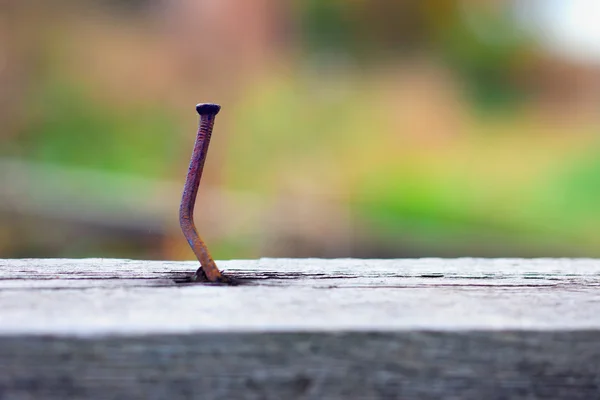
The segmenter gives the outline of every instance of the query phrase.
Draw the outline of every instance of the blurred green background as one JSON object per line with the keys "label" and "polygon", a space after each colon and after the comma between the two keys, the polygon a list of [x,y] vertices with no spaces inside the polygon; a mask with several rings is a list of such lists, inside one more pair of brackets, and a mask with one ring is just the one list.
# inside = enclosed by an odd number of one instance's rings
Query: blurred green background
{"label": "blurred green background", "polygon": [[196,102],[221,103],[198,200],[196,215],[198,228],[217,259],[263,257],[600,256],[600,26],[597,0],[460,1],[456,0],[305,0],[301,1],[255,0],[14,0],[0,4],[0,257],[124,257],[150,259],[194,259],[178,227],[178,205],[196,132]]}

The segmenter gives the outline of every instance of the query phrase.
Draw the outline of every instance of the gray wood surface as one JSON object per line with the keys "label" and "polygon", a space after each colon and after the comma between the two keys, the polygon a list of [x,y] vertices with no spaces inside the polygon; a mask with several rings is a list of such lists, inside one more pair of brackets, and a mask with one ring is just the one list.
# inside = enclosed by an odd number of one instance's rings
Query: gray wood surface
{"label": "gray wood surface", "polygon": [[600,391],[600,340],[596,332],[415,332],[372,333],[242,333],[174,335],[97,338],[13,337],[0,340],[0,399],[265,399],[498,399],[598,399]]}
{"label": "gray wood surface", "polygon": [[236,287],[182,283],[198,264],[191,262],[167,262],[100,259],[68,260],[29,260],[0,260],[0,399],[80,399],[289,398],[424,398],[477,399],[539,398],[600,399],[600,261],[585,259],[451,259],[364,260],[274,259],[222,261],[217,264],[242,282]]}
{"label": "gray wood surface", "polygon": [[203,332],[216,330],[239,331],[313,331],[443,329],[454,330],[477,329],[544,329],[563,330],[600,328],[600,262],[595,260],[442,259],[368,260],[347,259],[319,260],[266,259],[247,261],[223,261],[218,264],[228,273],[241,279],[242,285],[235,287],[175,283],[197,268],[196,262],[171,262],[89,259],[85,260],[0,260],[0,335],[29,333],[71,335]]}

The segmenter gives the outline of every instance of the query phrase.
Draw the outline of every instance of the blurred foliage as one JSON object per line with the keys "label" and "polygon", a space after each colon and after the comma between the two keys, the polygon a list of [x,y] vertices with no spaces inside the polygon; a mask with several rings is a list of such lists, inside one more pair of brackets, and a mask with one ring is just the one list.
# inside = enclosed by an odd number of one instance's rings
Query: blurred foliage
{"label": "blurred foliage", "polygon": [[38,88],[28,103],[33,111],[28,124],[20,135],[22,156],[37,161],[80,167],[135,174],[154,178],[165,177],[173,160],[176,143],[171,139],[176,127],[173,118],[164,111],[150,106],[129,107],[125,109],[93,99],[85,93],[85,89],[64,79],[46,81]]}
{"label": "blurred foliage", "polygon": [[402,55],[409,51],[415,51],[421,48],[426,41],[427,31],[422,5],[418,2],[374,1],[357,1],[350,4],[341,0],[329,1],[310,0],[302,3],[300,8],[304,42],[308,52],[331,53],[338,57],[343,56],[361,64],[372,65]]}
{"label": "blurred foliage", "polygon": [[[340,249],[337,255],[359,255],[361,248],[375,248],[367,254],[418,255],[600,255],[595,205],[600,201],[600,167],[597,118],[580,122],[566,111],[553,121],[556,108],[545,110],[548,100],[523,82],[533,81],[531,71],[549,71],[553,65],[530,37],[514,26],[508,1],[498,9],[463,1],[306,0],[289,6],[267,2],[256,6],[277,20],[273,25],[295,31],[284,40],[259,30],[267,23],[257,17],[255,25],[238,4],[224,2],[201,8],[210,2],[169,3],[105,0],[96,3],[110,6],[122,19],[76,11],[63,21],[61,12],[39,24],[21,24],[23,31],[53,38],[60,45],[33,43],[14,69],[23,71],[21,94],[28,109],[25,120],[13,132],[3,131],[1,155],[77,168],[87,168],[181,182],[185,166],[192,133],[173,134],[190,130],[192,115],[179,111],[184,100],[226,99],[208,165],[211,183],[223,190],[260,194],[260,215],[274,213],[272,204],[285,195],[335,202],[339,210],[349,210],[353,241],[351,249]],[[261,235],[278,238],[291,222],[266,224],[259,216],[247,236],[237,232],[238,225],[213,241],[215,258],[256,257],[265,253]],[[103,46],[108,37],[121,52],[91,73],[72,60],[86,61],[81,47],[112,53]],[[301,233],[317,242],[337,239],[321,227],[337,223],[326,210],[305,218],[313,228]],[[180,238],[167,229],[163,256],[173,258],[190,257],[187,249],[170,250]],[[123,101],[113,101],[94,92],[113,80]],[[135,85],[119,76],[121,62],[135,72]],[[249,49],[260,60],[251,66],[236,47]],[[152,249],[140,250],[140,257],[161,256],[152,240]],[[550,75],[549,92],[554,79],[570,83],[568,75]],[[31,21],[32,10],[24,6],[23,22]],[[99,32],[98,43],[86,29],[91,26]],[[411,253],[403,252],[402,243],[419,248]],[[310,249],[290,255],[311,256]],[[252,215],[250,203],[239,206]],[[201,20],[205,14],[216,21]]]}
{"label": "blurred foliage", "polygon": [[[402,150],[389,146],[389,138],[402,134],[393,131],[369,83],[353,84],[351,92],[343,92],[344,82],[357,82],[356,77],[321,76],[317,84],[287,75],[287,79],[272,79],[268,82],[260,82],[261,94],[249,96],[236,117],[238,125],[234,130],[245,131],[229,148],[229,183],[236,187],[269,193],[292,188],[299,173],[314,182],[322,192],[331,189],[351,205],[356,221],[369,221],[371,228],[367,234],[383,238],[411,236],[430,249],[449,245],[466,254],[503,254],[501,248],[480,251],[491,242],[509,244],[522,255],[540,255],[543,249],[551,254],[575,254],[579,251],[593,252],[600,232],[586,228],[596,212],[593,207],[600,199],[600,165],[593,151],[587,156],[577,149],[572,156],[565,157],[563,144],[572,141],[564,136],[547,141],[542,137],[520,138],[529,133],[527,119],[514,113],[503,122],[488,118],[473,121],[466,129],[474,134],[448,144],[445,149],[429,148],[421,143],[406,141]],[[582,147],[593,132],[571,132],[583,140]],[[300,189],[312,188],[304,182],[298,182]]]}
{"label": "blurred foliage", "polygon": [[[438,37],[441,54],[451,67],[458,71],[467,84],[467,88],[473,97],[474,105],[487,109],[501,107],[513,106],[524,97],[526,92],[517,83],[514,79],[515,73],[527,55],[528,47],[527,38],[515,30],[514,24],[510,21],[509,16],[479,12],[475,9],[463,11],[472,15],[464,16],[463,21],[459,18],[451,18],[453,24],[445,29]],[[464,19],[471,20],[477,27],[470,26],[465,23]]]}
{"label": "blurred foliage", "polygon": [[484,109],[493,109],[509,107],[526,95],[514,80],[515,69],[521,67],[531,47],[530,39],[521,31],[516,29],[509,2],[501,12],[491,12],[484,7],[468,7],[463,3],[455,1],[392,2],[388,1],[359,1],[350,6],[345,1],[333,1],[325,2],[314,0],[305,3],[303,10],[305,40],[309,51],[345,57],[363,65],[379,65],[387,59],[396,60],[427,49],[433,49],[443,61],[459,73],[466,83],[475,105]]}

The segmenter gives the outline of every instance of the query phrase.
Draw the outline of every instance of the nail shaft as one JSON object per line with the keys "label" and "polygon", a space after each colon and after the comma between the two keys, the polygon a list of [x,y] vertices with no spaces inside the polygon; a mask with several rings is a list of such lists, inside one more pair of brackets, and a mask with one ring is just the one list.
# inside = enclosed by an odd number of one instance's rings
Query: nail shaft
{"label": "nail shaft", "polygon": [[209,281],[213,282],[226,281],[226,279],[217,268],[216,264],[210,254],[206,245],[197,232],[193,218],[194,208],[198,189],[203,170],[212,133],[215,117],[220,110],[220,106],[215,104],[197,104],[196,109],[200,116],[200,122],[184,189],[180,209],[180,226],[189,244],[201,265],[193,278],[200,279],[204,277]]}

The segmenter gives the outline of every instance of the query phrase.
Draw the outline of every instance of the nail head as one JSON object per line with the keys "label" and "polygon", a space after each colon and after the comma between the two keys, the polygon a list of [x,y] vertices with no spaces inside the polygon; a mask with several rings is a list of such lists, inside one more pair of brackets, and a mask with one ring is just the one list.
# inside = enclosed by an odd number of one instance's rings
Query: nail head
{"label": "nail head", "polygon": [[201,115],[215,115],[220,111],[221,107],[221,106],[217,104],[207,103],[201,103],[196,105],[196,111]]}

